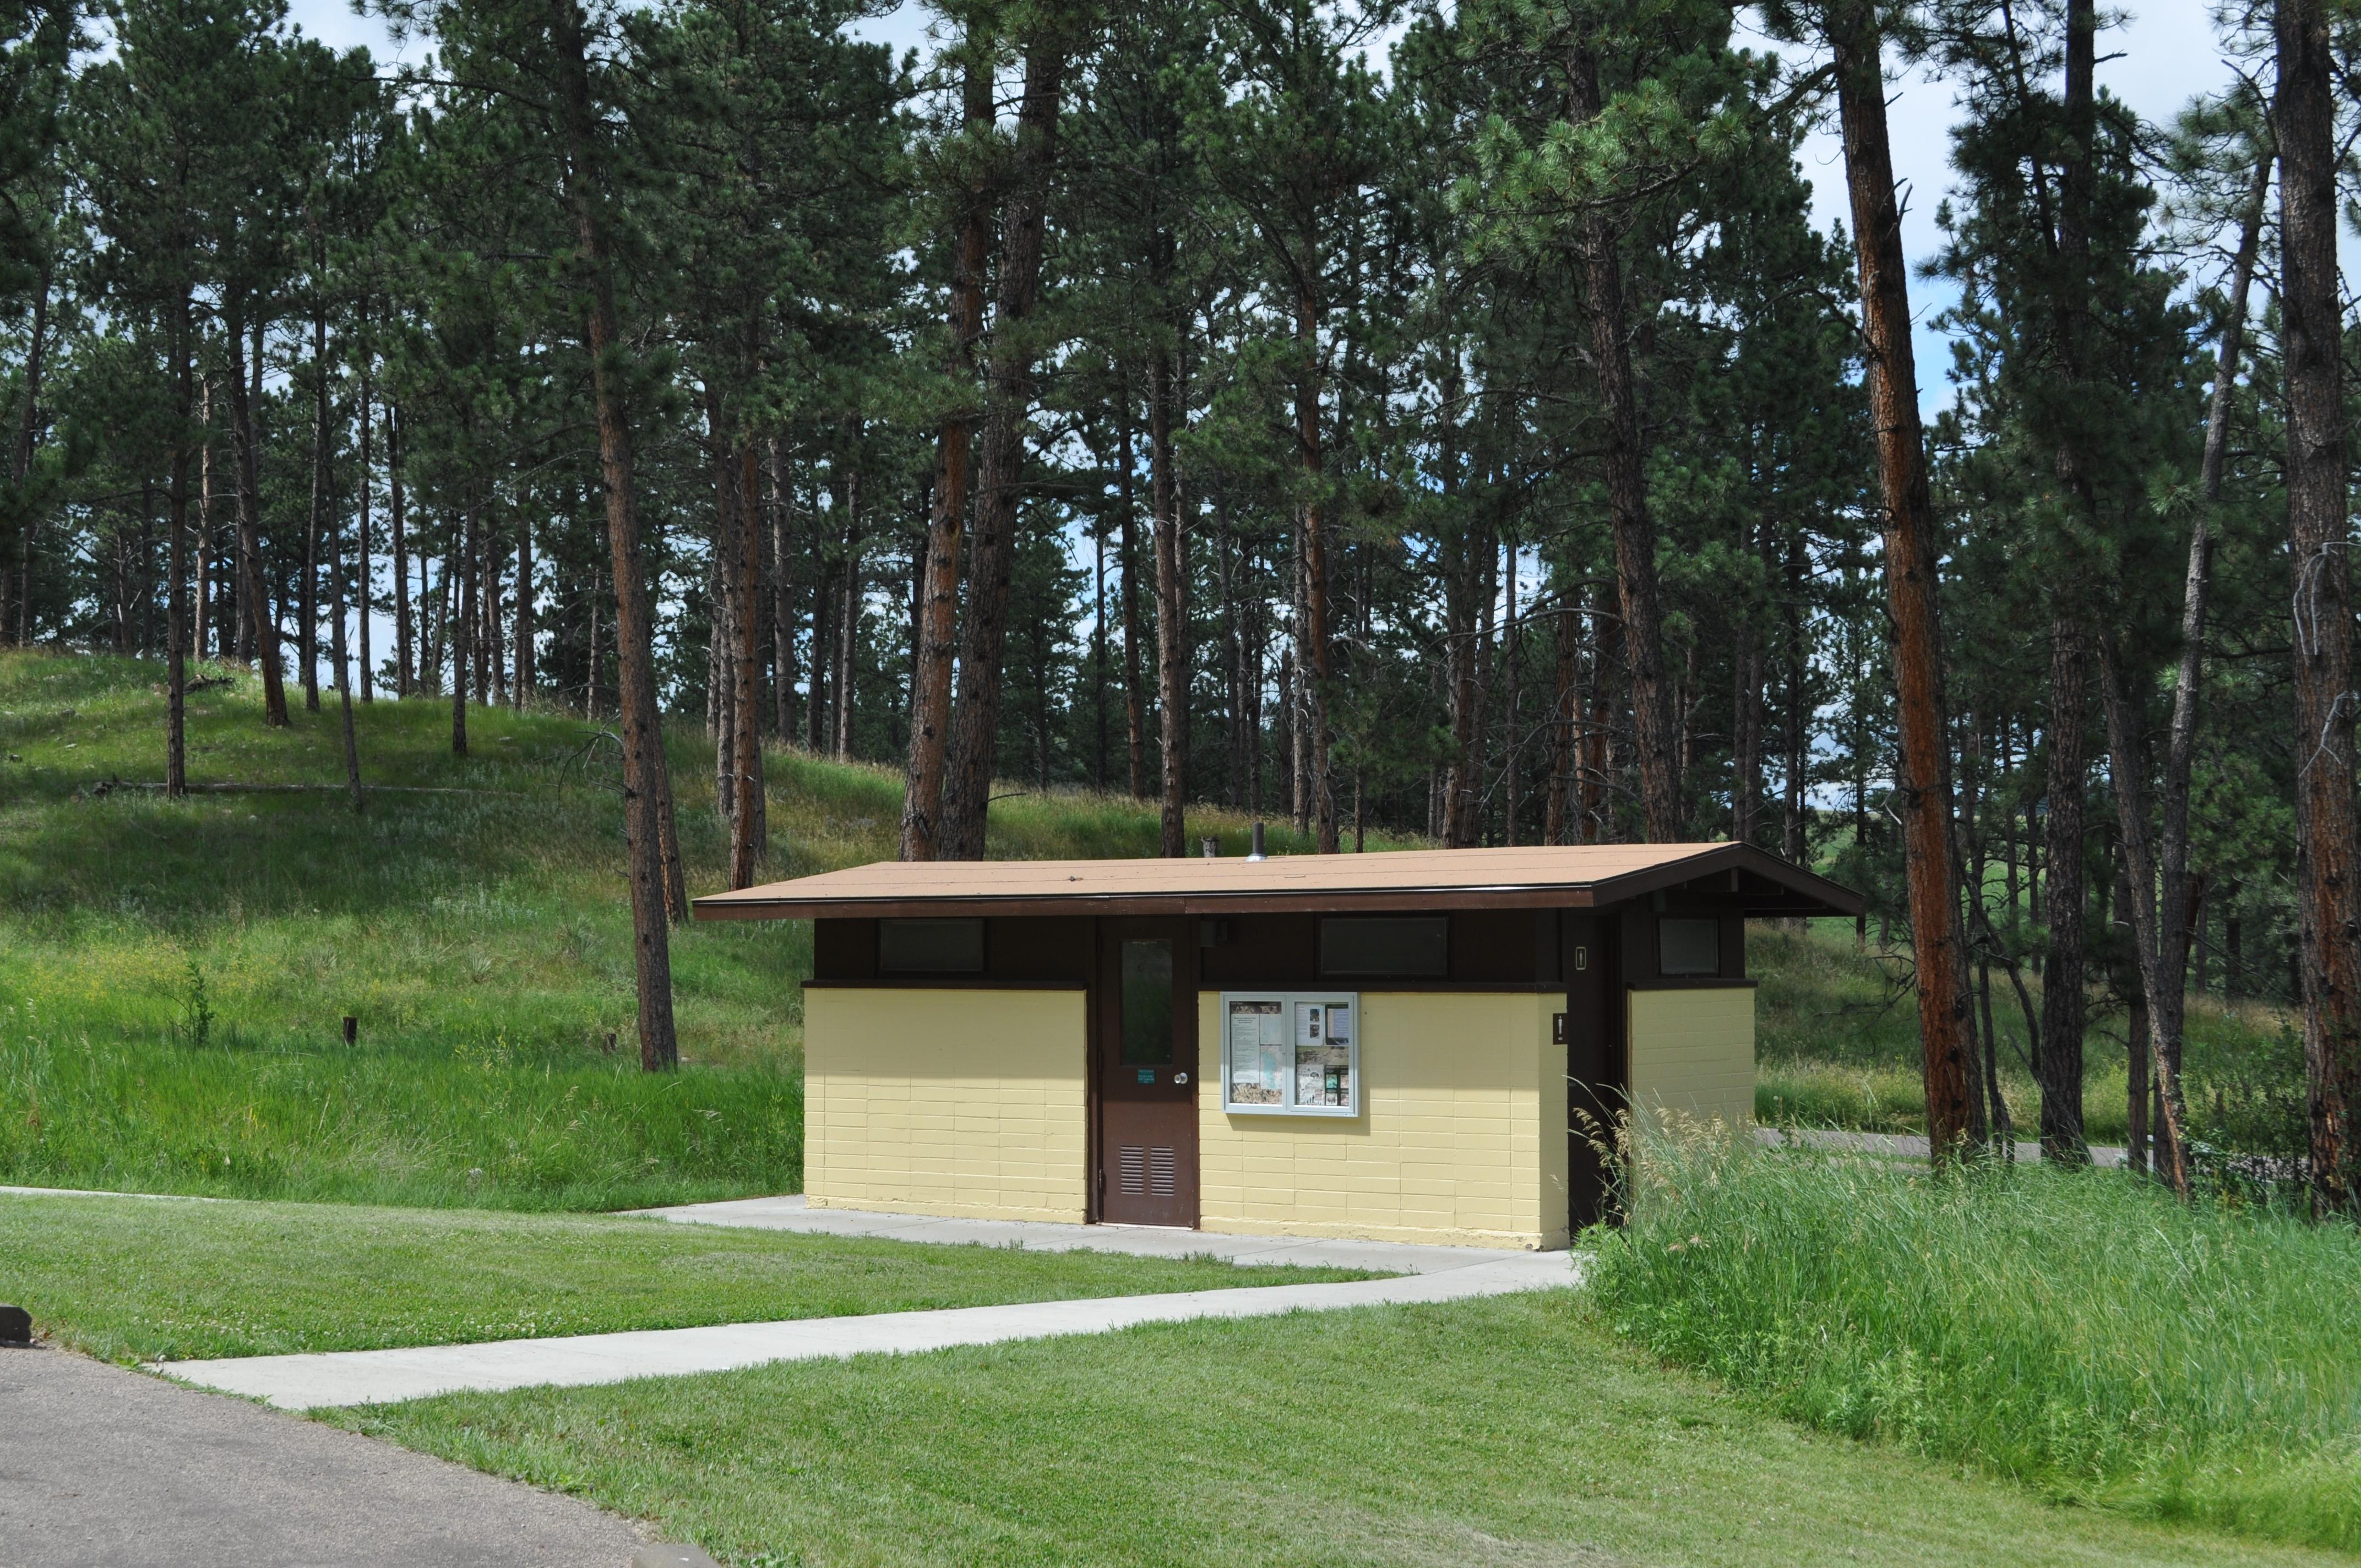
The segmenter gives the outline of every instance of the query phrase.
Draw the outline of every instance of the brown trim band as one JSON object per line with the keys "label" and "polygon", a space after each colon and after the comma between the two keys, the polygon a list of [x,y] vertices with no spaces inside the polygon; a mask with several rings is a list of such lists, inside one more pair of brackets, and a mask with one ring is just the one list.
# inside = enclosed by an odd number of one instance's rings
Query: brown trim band
{"label": "brown trim band", "polygon": [[726,903],[692,902],[697,919],[888,918],[959,916],[1103,917],[1356,911],[1460,911],[1488,908],[1589,907],[1589,889],[1562,888],[1234,894],[1126,894],[900,899],[752,900],[734,898]]}
{"label": "brown trim band", "polygon": [[1722,989],[1758,989],[1762,981],[1755,978],[1691,977],[1656,977],[1644,983],[1633,982],[1627,984],[1627,990],[1633,992]]}
{"label": "brown trim band", "polygon": [[[1440,981],[1407,982],[1394,977],[1327,977],[1276,982],[1250,980],[1201,981],[1196,988],[1200,994],[1278,989],[1352,991],[1365,995],[1452,993],[1485,994],[1565,994],[1569,989],[1565,981]],[[864,979],[808,979],[803,982],[805,989],[884,990],[1011,990],[1080,991],[1091,989],[1087,981],[949,976],[896,976]],[[1753,985],[1755,981],[1708,980],[1698,983],[1708,986]],[[1679,989],[1679,983],[1632,989]]]}
{"label": "brown trim band", "polygon": [[869,979],[807,979],[803,989],[898,990],[1088,991],[1090,983],[1082,981],[1031,980],[995,977],[901,975]]}
{"label": "brown trim band", "polygon": [[1569,991],[1565,981],[1419,981],[1380,976],[1330,976],[1274,981],[1237,980],[1216,983],[1200,981],[1200,992],[1276,991],[1309,992],[1328,989],[1367,995],[1450,993],[1561,994]]}
{"label": "brown trim band", "polygon": [[[1254,894],[1089,895],[1052,898],[1013,896],[924,899],[731,901],[725,904],[693,903],[694,916],[700,920],[759,920],[805,918],[895,918],[940,916],[1101,916],[1243,915],[1269,913],[1461,912],[1492,909],[1592,909],[1629,901],[1620,896],[1598,897],[1598,888],[1556,888]],[[1848,913],[1822,904],[1798,900],[1791,904],[1748,904],[1741,912],[1752,918],[1806,917]]]}

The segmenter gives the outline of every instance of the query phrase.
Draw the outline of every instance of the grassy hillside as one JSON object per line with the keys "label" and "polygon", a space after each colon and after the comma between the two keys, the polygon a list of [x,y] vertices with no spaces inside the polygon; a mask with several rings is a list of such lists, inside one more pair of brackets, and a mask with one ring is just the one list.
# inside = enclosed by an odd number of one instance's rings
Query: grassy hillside
{"label": "grassy hillside", "polygon": [[[1914,993],[1904,987],[1908,955],[1857,951],[1850,921],[1821,921],[1802,931],[1765,922],[1749,938],[1749,968],[1760,977],[1758,1118],[1782,1124],[1923,1133],[1927,1123]],[[2295,1018],[2265,1003],[2191,996],[2187,1021],[2186,1070],[2193,1128],[2202,1141],[2264,1153],[2299,1152],[2302,1143],[2302,1061]],[[2127,1135],[2125,1021],[2121,1008],[2094,992],[2085,1046],[2085,1118],[2092,1141],[2120,1144]],[[2000,1042],[2002,1089],[2020,1137],[2036,1136],[2039,1113],[2020,1007],[2004,975],[1993,976],[1992,1019]],[[2038,982],[2028,981],[2028,994],[2037,1011],[2042,999]]]}
{"label": "grassy hillside", "polygon": [[[163,797],[115,784],[162,778],[163,708],[159,666],[132,660],[0,652],[0,1182],[433,1204],[597,1209],[800,1188],[799,979],[809,968],[807,924],[699,923],[676,933],[672,950],[685,1071],[654,1079],[637,1072],[615,752],[596,725],[562,714],[471,708],[468,758],[451,755],[448,704],[377,702],[356,709],[365,778],[418,793],[376,792],[357,819],[336,790]],[[898,775],[782,753],[770,758],[773,870],[784,877],[891,855],[900,811]],[[217,685],[189,699],[192,783],[338,784],[343,761],[334,701],[278,731],[263,726],[256,681],[208,667]],[[1149,853],[1156,818],[1129,801],[1064,795],[1008,798],[994,808],[994,852],[1013,855]],[[671,752],[691,893],[720,888],[725,848],[701,738],[675,726]],[[1211,813],[1190,826],[1243,850],[1245,821]],[[344,1015],[358,1018],[358,1045],[342,1044]]]}
{"label": "grassy hillside", "polygon": [[[447,704],[375,702],[356,713],[366,779],[381,789],[357,819],[346,808],[335,707],[268,729],[252,678],[220,669],[189,704],[192,782],[329,786],[297,793],[202,794],[177,804],[128,784],[161,779],[163,704],[157,666],[131,660],[0,652],[0,1181],[420,1204],[597,1208],[798,1189],[801,1176],[799,981],[809,963],[807,924],[696,924],[675,935],[675,998],[686,1070],[653,1079],[637,1072],[615,750],[599,727],[566,714],[471,708],[469,757],[451,754]],[[1914,1015],[1894,959],[1854,953],[1850,929],[1798,934],[1765,926],[1755,933],[1763,1064],[1759,1112],[1767,1121],[1906,1130],[1924,1125]],[[769,758],[773,870],[782,877],[890,856],[899,818],[899,774],[780,751]],[[2192,1098],[2220,1123],[2271,1110],[2301,1059],[2285,1019],[2201,1003],[2192,1015]],[[992,850],[1008,856],[1149,854],[1156,816],[1128,798],[1016,793],[994,807]],[[675,725],[672,756],[691,893],[720,888],[725,849],[703,737]],[[2093,1028],[2087,1096],[2095,1137],[2124,1135],[2122,1022],[2102,1012]],[[2024,1128],[2037,1117],[2012,998],[1995,995],[2008,1097]],[[1248,823],[1208,810],[1189,825],[1242,851]],[[344,1015],[358,1019],[358,1045],[342,1044]]]}

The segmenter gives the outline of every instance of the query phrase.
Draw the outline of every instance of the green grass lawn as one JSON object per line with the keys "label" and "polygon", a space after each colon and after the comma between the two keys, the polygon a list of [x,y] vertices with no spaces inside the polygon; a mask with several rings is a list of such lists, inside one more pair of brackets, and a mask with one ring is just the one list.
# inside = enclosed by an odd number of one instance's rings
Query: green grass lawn
{"label": "green grass lawn", "polygon": [[1352,1270],[1237,1266],[1213,1259],[1162,1260],[1102,1254],[809,1236],[619,1217],[405,1210],[359,1206],[0,1196],[0,1298],[27,1307],[43,1335],[104,1358],[155,1360],[379,1348],[1368,1277]]}
{"label": "green grass lawn", "polygon": [[328,1414],[336,1422],[650,1519],[667,1539],[693,1540],[729,1564],[1216,1565],[1550,1565],[1845,1563],[2011,1568],[2320,1563],[2345,1559],[2160,1527],[2096,1509],[2060,1508],[1980,1474],[1786,1424],[1750,1399],[1661,1366],[1618,1341],[1576,1292],[1560,1291],[1444,1306],[1145,1327],[1115,1334],[573,1389],[458,1396]]}
{"label": "green grass lawn", "polygon": [[[563,713],[472,708],[469,758],[451,755],[447,702],[379,702],[356,708],[364,774],[371,782],[473,794],[376,794],[357,820],[338,793],[196,795],[181,803],[106,784],[162,777],[161,668],[130,660],[0,651],[0,1183],[517,1209],[605,1209],[801,1190],[800,980],[809,970],[809,923],[700,923],[675,932],[672,957],[685,1070],[655,1078],[635,1070],[631,958],[614,755],[595,726]],[[777,751],[770,757],[771,869],[781,877],[891,856],[899,817],[899,773]],[[236,674],[188,703],[192,782],[337,784],[343,775],[335,707],[267,729],[252,678]],[[1003,800],[993,811],[993,851],[1008,855],[1152,853],[1155,815],[1129,801],[1062,794]],[[697,733],[675,724],[669,740],[691,894],[721,887],[726,847],[711,806],[711,759]],[[1243,845],[1248,826],[1232,814],[1201,813],[1189,828]],[[357,1044],[342,1043],[345,1015],[358,1019]]]}

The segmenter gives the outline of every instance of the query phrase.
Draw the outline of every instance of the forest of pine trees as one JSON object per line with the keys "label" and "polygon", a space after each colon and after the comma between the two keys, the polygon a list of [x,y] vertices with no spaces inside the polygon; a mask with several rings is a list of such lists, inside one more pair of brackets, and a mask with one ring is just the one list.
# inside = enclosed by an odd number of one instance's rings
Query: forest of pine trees
{"label": "forest of pine trees", "polygon": [[[860,0],[370,0],[408,64],[323,48],[268,0],[8,0],[0,6],[0,641],[104,649],[169,666],[168,787],[185,782],[177,716],[192,660],[258,669],[269,711],[396,699],[448,703],[458,751],[471,703],[556,706],[612,728],[621,745],[648,1064],[671,1059],[665,925],[686,908],[661,729],[707,731],[739,885],[761,874],[765,744],[906,769],[905,857],[978,857],[994,789],[1089,786],[1160,802],[1169,855],[1191,800],[1291,818],[1324,850],[1359,849],[1372,830],[1466,845],[1737,838],[1868,889],[1875,938],[1911,951],[1934,1126],[1945,1137],[1999,1133],[1991,1009],[2022,1011],[2053,1156],[2080,1158],[2081,1055],[2092,992],[2129,1003],[2168,1177],[2182,1170],[2176,1072],[2187,990],[2302,1006],[2318,1192],[2345,1201],[2361,1059],[2361,832],[2356,832],[2345,304],[2335,258],[2353,170],[2355,36],[2321,0],[2243,11],[2214,40],[2232,89],[2155,125],[2096,85],[2104,20],[2091,0],[1781,0],[1743,15],[1697,0],[1456,5],[938,0],[928,59],[862,40]],[[1886,117],[1889,74],[1931,71],[1960,104],[1939,255],[1907,263]],[[1798,148],[1817,126],[1841,136],[1845,222],[1817,226]],[[1914,362],[1913,316],[1949,340],[1949,364]]]}

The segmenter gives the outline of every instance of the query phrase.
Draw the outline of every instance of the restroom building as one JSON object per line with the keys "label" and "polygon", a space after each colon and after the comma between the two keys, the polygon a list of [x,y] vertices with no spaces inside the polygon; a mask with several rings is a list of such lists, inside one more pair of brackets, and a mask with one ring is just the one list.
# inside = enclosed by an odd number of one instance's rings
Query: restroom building
{"label": "restroom building", "polygon": [[698,919],[812,919],[815,968],[805,990],[806,1190],[812,1205],[969,1217],[1191,1227],[1214,1232],[1544,1249],[1598,1216],[1607,1176],[1586,1132],[1626,1108],[1748,1123],[1754,1092],[1754,984],[1745,966],[1748,918],[1857,915],[1858,895],[1752,847],[1718,843],[1548,847],[1185,860],[876,863],[696,900]]}

